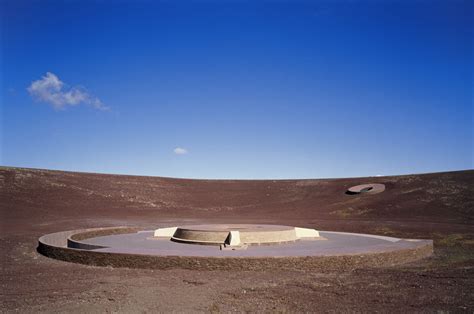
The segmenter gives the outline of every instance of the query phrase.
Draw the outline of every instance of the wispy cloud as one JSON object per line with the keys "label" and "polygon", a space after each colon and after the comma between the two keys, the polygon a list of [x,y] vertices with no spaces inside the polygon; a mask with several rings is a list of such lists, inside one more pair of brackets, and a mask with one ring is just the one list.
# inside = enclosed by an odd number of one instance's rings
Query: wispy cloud
{"label": "wispy cloud", "polygon": [[82,104],[89,105],[98,110],[106,110],[110,108],[106,106],[100,101],[100,99],[90,94],[83,87],[69,87],[64,83],[54,74],[49,72],[39,80],[33,81],[27,89],[29,93],[34,99],[48,104],[52,106],[56,109],[64,109],[68,106],[74,106]]}
{"label": "wispy cloud", "polygon": [[188,154],[188,150],[184,148],[180,147],[176,147],[173,151],[176,155],[183,155]]}

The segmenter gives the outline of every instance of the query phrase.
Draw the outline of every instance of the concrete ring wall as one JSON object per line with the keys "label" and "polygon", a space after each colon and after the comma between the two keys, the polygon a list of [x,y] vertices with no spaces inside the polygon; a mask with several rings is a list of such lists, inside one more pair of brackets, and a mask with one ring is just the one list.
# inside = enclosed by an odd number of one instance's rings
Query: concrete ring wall
{"label": "concrete ring wall", "polygon": [[243,232],[240,234],[241,240],[244,243],[252,245],[258,244],[267,245],[272,243],[276,244],[288,242],[293,242],[297,240],[295,228],[290,228],[292,229],[274,231],[254,232]]}
{"label": "concrete ring wall", "polygon": [[414,248],[365,254],[330,256],[288,257],[201,257],[145,255],[121,253],[100,252],[81,248],[73,248],[67,247],[67,240],[77,234],[93,234],[96,230],[101,235],[105,235],[109,232],[117,233],[138,232],[136,228],[120,227],[122,228],[109,228],[89,229],[59,232],[42,236],[39,240],[37,251],[45,256],[64,261],[94,266],[101,266],[154,269],[170,269],[175,268],[199,270],[254,270],[263,271],[271,269],[294,270],[316,270],[320,272],[329,271],[348,271],[360,268],[384,267],[402,264],[415,261],[433,255],[433,241],[428,241],[421,245]]}
{"label": "concrete ring wall", "polygon": [[[295,229],[295,227],[279,226],[276,228],[265,229],[264,226],[255,229],[249,228],[239,228],[237,224],[235,229],[239,231],[240,241],[247,245],[265,245],[278,244],[288,242],[293,242],[298,240]],[[218,230],[206,229],[206,225],[204,229],[199,229],[200,226],[185,226],[181,227],[178,227],[171,238],[172,241],[178,242],[208,245],[219,245],[224,244],[229,235],[229,232],[234,228],[231,226],[227,228],[230,230]]]}
{"label": "concrete ring wall", "polygon": [[90,244],[80,242],[82,240],[94,237],[116,234],[132,233],[140,230],[138,228],[122,227],[110,227],[108,228],[100,228],[84,229],[60,232],[48,234],[43,236],[39,238],[39,244],[38,248],[43,245],[47,245],[57,247],[63,247],[65,248],[70,247],[74,248],[90,250],[92,249],[103,248],[103,246],[92,245]]}
{"label": "concrete ring wall", "polygon": [[207,231],[195,230],[183,228],[178,227],[172,238],[173,241],[186,243],[187,242],[199,244],[199,243],[206,244],[213,244],[218,245],[223,244],[228,236],[229,232],[227,231]]}
{"label": "concrete ring wall", "polygon": [[107,228],[89,229],[84,231],[80,230],[69,235],[67,239],[67,247],[72,248],[90,250],[96,249],[105,248],[105,246],[94,245],[81,242],[83,240],[96,237],[109,235],[120,234],[131,233],[139,231],[139,228],[119,227],[110,227],[112,228]]}
{"label": "concrete ring wall", "polygon": [[[346,194],[352,195],[356,195],[377,194],[382,192],[386,189],[384,184],[374,183],[368,183],[370,184],[365,184],[353,186],[349,188],[346,192]],[[370,190],[366,191],[363,190],[370,188]]]}

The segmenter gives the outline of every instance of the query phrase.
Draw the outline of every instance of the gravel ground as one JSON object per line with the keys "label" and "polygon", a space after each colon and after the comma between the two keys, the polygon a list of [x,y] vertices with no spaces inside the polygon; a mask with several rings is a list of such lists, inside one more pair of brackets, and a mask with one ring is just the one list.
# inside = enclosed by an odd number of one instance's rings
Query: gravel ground
{"label": "gravel ground", "polygon": [[[472,312],[474,308],[474,204],[473,195],[474,171],[391,177],[326,180],[232,181],[166,179],[162,178],[90,174],[0,167],[1,260],[0,312],[86,312],[90,313],[117,312],[138,313],[162,311],[192,312],[267,311],[290,312]],[[46,258],[36,252],[37,238],[46,233],[84,228],[127,225],[150,229],[161,226],[186,223],[230,223],[263,223],[293,225],[327,230],[368,233],[405,238],[425,238],[435,240],[435,255],[431,258],[404,266],[338,272],[270,270],[266,271],[222,271],[117,269],[79,265]],[[387,189],[379,194],[367,196],[349,196],[344,193],[348,187],[365,183],[384,183]]]}

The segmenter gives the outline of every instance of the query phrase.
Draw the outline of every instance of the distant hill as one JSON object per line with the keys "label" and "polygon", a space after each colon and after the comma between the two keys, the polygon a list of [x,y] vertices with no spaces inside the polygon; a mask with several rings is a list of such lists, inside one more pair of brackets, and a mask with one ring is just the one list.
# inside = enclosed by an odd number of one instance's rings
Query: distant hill
{"label": "distant hill", "polygon": [[[3,167],[0,170],[0,199],[4,221],[27,218],[32,222],[39,220],[70,217],[123,219],[129,216],[146,219],[176,218],[223,219],[233,219],[259,221],[280,221],[290,220],[309,225],[331,221],[412,221],[442,223],[472,224],[474,216],[474,170],[428,174],[362,178],[298,180],[199,180],[138,176],[98,174]],[[386,191],[375,195],[346,195],[345,191],[351,186],[364,183],[382,183],[386,185]]]}

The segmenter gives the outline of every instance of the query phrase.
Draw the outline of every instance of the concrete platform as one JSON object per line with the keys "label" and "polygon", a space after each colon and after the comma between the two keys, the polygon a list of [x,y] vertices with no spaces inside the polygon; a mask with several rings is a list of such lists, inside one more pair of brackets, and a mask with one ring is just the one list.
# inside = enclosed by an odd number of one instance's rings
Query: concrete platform
{"label": "concrete platform", "polygon": [[425,240],[406,240],[395,238],[361,234],[321,231],[320,235],[326,240],[302,240],[272,245],[249,246],[246,250],[224,251],[220,250],[218,246],[198,246],[187,243],[180,243],[163,239],[153,239],[153,230],[138,233],[104,236],[83,240],[82,243],[103,247],[94,250],[100,252],[139,254],[165,256],[189,256],[212,257],[263,257],[296,256],[302,257],[307,256],[327,256],[334,255],[367,254],[413,248],[425,242]]}
{"label": "concrete platform", "polygon": [[402,239],[373,235],[324,231],[319,232],[321,238],[304,238],[289,242],[272,245],[251,245],[245,248],[221,250],[219,246],[211,245],[198,245],[172,241],[166,238],[154,238],[154,230],[141,230],[123,227],[124,228],[101,228],[60,232],[43,236],[39,240],[38,251],[46,256],[67,261],[91,265],[120,267],[165,269],[172,268],[182,268],[206,270],[230,270],[234,269],[247,270],[291,269],[345,270],[363,267],[375,267],[396,265],[414,261],[431,255],[433,251],[433,242],[429,240]]}

